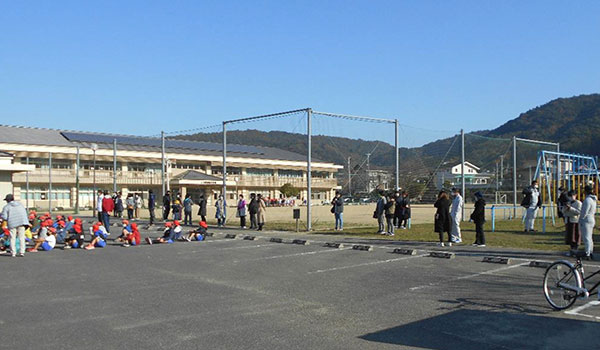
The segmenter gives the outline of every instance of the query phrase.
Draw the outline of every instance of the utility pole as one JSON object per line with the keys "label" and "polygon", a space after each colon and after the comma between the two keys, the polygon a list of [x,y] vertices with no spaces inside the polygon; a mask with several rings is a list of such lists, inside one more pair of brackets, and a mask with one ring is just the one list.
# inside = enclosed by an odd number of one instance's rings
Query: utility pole
{"label": "utility pole", "polygon": [[222,142],[223,142],[223,166],[222,173],[223,179],[222,188],[223,202],[223,206],[224,226],[227,219],[227,207],[226,192],[227,188],[226,184],[227,172],[227,132],[226,127],[227,123],[223,121],[222,128],[223,138]]}
{"label": "utility pole", "polygon": [[399,188],[399,154],[398,133],[398,119],[395,119],[395,189],[393,190],[397,191]]}
{"label": "utility pole", "polygon": [[312,113],[312,109],[308,107],[307,112],[307,231],[311,232],[312,228],[312,210],[311,206],[312,186],[312,181],[311,164],[312,160],[311,156],[312,150]]}
{"label": "utility pole", "polygon": [[517,158],[516,160],[517,155],[516,136],[513,136],[513,218],[516,218],[517,210]]}
{"label": "utility pole", "polygon": [[367,170],[366,174],[367,188],[367,192],[369,193],[371,192],[371,188],[370,171],[370,157],[371,153],[367,153],[366,155],[367,159]]}
{"label": "utility pole", "polygon": [[49,156],[49,194],[48,198],[49,202],[49,211],[51,214],[52,210],[52,154],[50,151]]}
{"label": "utility pole", "polygon": [[348,190],[350,198],[352,196],[351,185],[351,157],[349,156],[347,161],[348,177]]}
{"label": "utility pole", "polygon": [[500,179],[503,180],[504,170],[504,155],[499,156],[501,157],[500,174]]}
{"label": "utility pole", "polygon": [[[165,184],[165,136],[164,131],[161,131],[161,173],[162,193],[162,197],[164,197],[166,193]],[[164,209],[163,207],[163,211],[164,213]]]}

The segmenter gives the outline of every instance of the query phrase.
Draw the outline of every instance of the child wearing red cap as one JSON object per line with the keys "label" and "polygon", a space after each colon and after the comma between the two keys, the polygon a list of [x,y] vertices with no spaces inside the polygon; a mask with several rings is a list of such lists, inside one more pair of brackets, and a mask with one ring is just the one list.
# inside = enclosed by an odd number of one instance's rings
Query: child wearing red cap
{"label": "child wearing red cap", "polygon": [[126,236],[126,240],[124,244],[123,245],[124,247],[135,246],[141,244],[141,235],[138,229],[137,223],[131,223],[130,227],[131,229],[131,233]]}
{"label": "child wearing red cap", "polygon": [[123,221],[122,219],[122,231],[120,236],[115,239],[116,242],[127,242],[127,238],[132,232],[132,228],[129,222],[129,221],[124,219]]}
{"label": "child wearing red cap", "polygon": [[[166,223],[165,221],[165,228],[163,232],[163,236],[154,240],[149,237],[146,237],[146,242],[151,245],[154,243],[173,243],[174,241],[175,234],[174,230],[178,225],[174,225],[175,222],[172,223],[167,221]],[[179,232],[181,232],[181,227],[179,226]]]}
{"label": "child wearing red cap", "polygon": [[200,241],[204,240],[205,236],[206,236],[207,230],[208,227],[206,222],[204,221],[200,221],[199,223],[199,227],[193,230],[189,231],[187,237],[183,237],[183,240],[190,242],[192,240]]}
{"label": "child wearing red cap", "polygon": [[100,225],[96,224],[92,227],[93,237],[92,241],[88,244],[83,248],[87,250],[92,250],[96,248],[96,247],[100,247],[101,248],[106,246],[106,242],[107,236],[103,230],[102,230]]}
{"label": "child wearing red cap", "polygon": [[84,232],[82,224],[80,219],[76,219],[73,223],[72,227],[67,231],[70,235],[65,241],[64,249],[77,248],[83,248],[84,240]]}
{"label": "child wearing red cap", "polygon": [[51,250],[55,247],[56,243],[56,239],[55,235],[57,230],[53,227],[49,227],[48,229],[47,227],[47,234],[45,238],[39,238],[35,240],[35,244],[32,248],[28,248],[27,251],[30,252],[38,252],[38,247],[42,250],[47,251]]}

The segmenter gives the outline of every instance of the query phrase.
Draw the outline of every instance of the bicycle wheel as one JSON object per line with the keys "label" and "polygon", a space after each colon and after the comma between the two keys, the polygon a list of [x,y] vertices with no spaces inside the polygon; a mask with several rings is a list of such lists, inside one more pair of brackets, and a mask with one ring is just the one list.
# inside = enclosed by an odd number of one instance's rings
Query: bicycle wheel
{"label": "bicycle wheel", "polygon": [[578,296],[578,292],[574,290],[570,289],[564,286],[569,286],[572,288],[582,288],[582,280],[579,272],[571,263],[564,261],[557,261],[547,268],[545,273],[543,286],[545,298],[552,307],[556,310],[563,310],[572,306],[575,302]]}

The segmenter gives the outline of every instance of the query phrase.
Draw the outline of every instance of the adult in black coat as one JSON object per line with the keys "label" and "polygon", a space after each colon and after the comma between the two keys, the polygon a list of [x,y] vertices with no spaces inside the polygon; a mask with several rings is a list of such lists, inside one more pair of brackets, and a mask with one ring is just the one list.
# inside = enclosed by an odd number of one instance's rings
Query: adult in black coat
{"label": "adult in black coat", "polygon": [[443,233],[446,232],[448,236],[448,245],[451,246],[450,227],[450,210],[451,202],[446,191],[442,190],[438,195],[438,198],[434,205],[435,208],[437,208],[435,216],[435,232],[439,233],[439,246],[444,246],[443,239]]}
{"label": "adult in black coat", "polygon": [[475,192],[476,201],[474,206],[474,210],[469,218],[475,223],[476,233],[476,239],[474,243],[474,246],[485,247],[485,237],[484,233],[483,226],[485,222],[485,207],[486,203],[481,192]]}
{"label": "adult in black coat", "polygon": [[248,205],[248,209],[250,216],[250,229],[256,229],[258,228],[257,219],[257,215],[259,207],[259,204],[256,198],[256,194],[255,193],[251,193],[250,197],[251,199]]}
{"label": "adult in black coat", "polygon": [[167,191],[163,197],[163,220],[165,221],[168,219],[171,208],[171,202],[170,191]]}
{"label": "adult in black coat", "polygon": [[203,194],[201,194],[199,198],[199,202],[198,203],[199,207],[198,214],[201,218],[201,222],[202,221],[206,222],[207,202]]}

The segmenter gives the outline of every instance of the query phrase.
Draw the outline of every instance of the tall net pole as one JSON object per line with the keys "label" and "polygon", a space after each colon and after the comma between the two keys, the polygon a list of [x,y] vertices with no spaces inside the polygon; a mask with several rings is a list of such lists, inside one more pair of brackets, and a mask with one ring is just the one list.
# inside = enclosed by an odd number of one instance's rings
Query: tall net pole
{"label": "tall net pole", "polygon": [[117,191],[117,142],[116,138],[114,139],[113,140],[113,192],[116,193]]}
{"label": "tall net pole", "polygon": [[311,198],[312,194],[311,167],[312,135],[311,123],[312,115],[312,109],[308,107],[307,112],[307,231],[312,231],[312,224],[311,219],[312,215]]}
{"label": "tall net pole", "polygon": [[513,218],[516,218],[517,210],[517,161],[516,156],[517,158],[516,136],[513,136]]}
{"label": "tall net pole", "polygon": [[49,156],[49,194],[48,198],[49,202],[49,212],[52,212],[52,154],[50,151]]}
{"label": "tall net pole", "polygon": [[399,190],[399,152],[398,131],[398,119],[395,119],[395,171],[395,190]]}
{"label": "tall net pole", "polygon": [[79,214],[79,205],[80,181],[79,175],[80,163],[80,149],[78,145],[77,147],[76,160],[76,189],[75,210],[75,214]]}
{"label": "tall net pole", "polygon": [[462,216],[461,221],[465,221],[465,211],[464,200],[466,199],[466,195],[465,191],[466,187],[465,180],[465,140],[464,129],[461,129],[461,186],[461,190],[463,198],[463,203],[461,215]]}
{"label": "tall net pole", "polygon": [[[161,176],[162,192],[162,196],[164,197],[166,193],[165,186],[165,135],[164,131],[161,131]],[[164,207],[163,210],[164,212]]]}
{"label": "tall net pole", "polygon": [[222,128],[223,132],[223,167],[222,172],[223,182],[222,186],[223,204],[223,214],[226,221],[227,215],[227,209],[226,202],[227,204],[226,196],[226,192],[227,188],[226,184],[227,166],[227,143],[226,122],[223,122]]}

